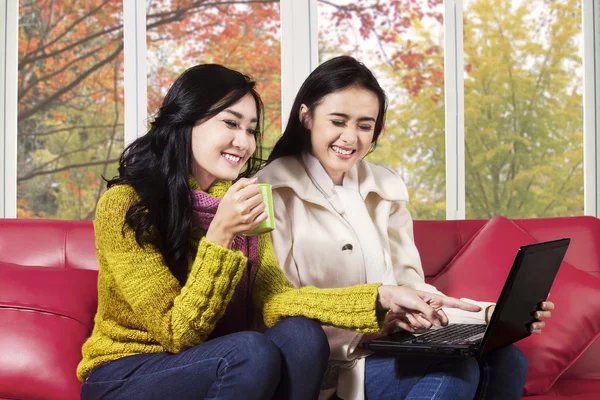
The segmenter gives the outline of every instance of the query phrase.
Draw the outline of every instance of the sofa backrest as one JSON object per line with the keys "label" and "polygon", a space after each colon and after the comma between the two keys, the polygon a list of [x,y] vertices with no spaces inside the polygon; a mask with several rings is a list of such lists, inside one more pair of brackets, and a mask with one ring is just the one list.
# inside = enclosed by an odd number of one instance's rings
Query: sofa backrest
{"label": "sofa backrest", "polygon": [[[60,221],[25,219],[0,219],[0,262],[4,262],[37,267],[52,267],[91,270],[98,270],[93,233],[92,221]],[[560,217],[558,218],[530,219],[513,220],[520,226],[540,241],[566,237],[571,237],[571,244],[565,258],[573,266],[600,278],[600,220],[593,217]],[[415,242],[421,254],[424,271],[428,279],[435,277],[486,222],[485,220],[465,220],[461,221],[414,221]],[[600,379],[600,341],[596,341],[584,354],[563,376],[582,377]]]}
{"label": "sofa backrest", "polygon": [[[28,219],[0,219],[0,261],[26,265],[87,269],[98,270],[93,234],[93,226],[91,221],[59,221]],[[518,219],[514,221],[539,241],[550,240],[562,237],[571,237],[571,244],[565,258],[567,262],[579,269],[600,277],[600,220],[593,217],[559,217],[536,219]],[[421,255],[425,275],[429,278],[435,277],[486,222],[486,220],[462,220],[460,221],[414,221],[415,241]]]}
{"label": "sofa backrest", "polygon": [[[513,221],[539,241],[544,241],[568,237],[572,239],[565,257],[566,261],[575,267],[600,278],[600,219],[589,216],[581,216],[579,217],[565,217],[530,219],[514,219]],[[428,279],[437,276],[459,251],[488,220],[461,220],[459,221],[414,221],[414,228],[415,242],[420,253],[425,274]]]}
{"label": "sofa backrest", "polygon": [[98,264],[96,256],[92,221],[68,221],[25,219],[0,219],[0,261],[30,266],[40,266],[98,270]]}

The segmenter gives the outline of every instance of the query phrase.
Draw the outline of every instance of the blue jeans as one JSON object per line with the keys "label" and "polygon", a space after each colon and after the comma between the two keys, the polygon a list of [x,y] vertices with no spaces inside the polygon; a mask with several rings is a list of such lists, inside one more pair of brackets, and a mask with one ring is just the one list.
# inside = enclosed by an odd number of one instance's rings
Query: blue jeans
{"label": "blue jeans", "polygon": [[145,400],[228,399],[317,399],[329,352],[329,346],[325,335],[318,322],[301,317],[292,317],[282,320],[264,333],[252,332],[240,332],[213,339],[177,354],[166,353],[154,353],[129,356],[100,365],[90,372],[82,386],[81,400],[110,399]]}
{"label": "blue jeans", "polygon": [[509,345],[489,353],[478,361],[474,358],[441,358],[430,356],[419,356],[413,355],[398,357],[373,355],[366,358],[365,393],[367,399],[390,400],[429,400],[433,399],[466,400],[478,399],[493,400],[521,400],[527,369],[527,360],[518,348],[513,345]]}

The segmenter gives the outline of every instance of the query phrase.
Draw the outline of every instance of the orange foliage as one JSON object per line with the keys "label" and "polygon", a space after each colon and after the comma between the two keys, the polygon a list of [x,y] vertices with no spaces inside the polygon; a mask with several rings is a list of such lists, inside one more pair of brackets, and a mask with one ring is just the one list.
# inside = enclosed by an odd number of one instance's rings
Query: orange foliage
{"label": "orange foliage", "polygon": [[[123,0],[36,0],[22,3],[20,8],[19,59],[19,121],[24,120],[59,103],[77,102],[88,93],[93,93],[92,100],[106,99],[122,103],[121,93],[114,99],[114,69],[122,82],[122,51],[123,41],[122,14]],[[261,90],[269,109],[269,120],[279,120],[280,74],[279,2],[275,0],[259,3],[227,2],[216,5],[212,1],[182,0],[178,1],[154,0],[147,11],[148,51],[156,53],[164,52],[168,62],[158,64],[152,72],[149,90],[149,110],[156,110],[158,102],[175,76],[191,65],[204,62],[215,62],[224,64],[250,74],[261,84]],[[334,29],[348,19],[355,18],[360,22],[360,35],[366,39],[375,35],[384,43],[392,43],[406,33],[414,20],[429,17],[439,19],[440,13],[435,10],[442,0],[429,0],[425,6],[421,0],[391,0],[385,1],[357,0],[345,6],[335,6],[331,23]],[[423,56],[408,48],[396,50],[390,58],[396,67],[401,65],[427,74]],[[420,90],[419,81],[427,81],[426,77],[411,74],[410,79],[404,79],[412,92]],[[348,40],[341,35],[338,45]],[[161,47],[170,42],[172,47]]]}
{"label": "orange foliage", "polygon": [[[19,122],[27,119],[38,113],[44,112],[56,105],[76,102],[88,91],[94,92],[105,87],[112,87],[113,76],[111,72],[119,58],[112,55],[122,47],[122,2],[114,0],[108,1],[92,0],[73,2],[65,0],[38,0],[29,2],[24,2],[20,5],[19,48]],[[61,117],[55,112],[54,117]]]}
{"label": "orange foliage", "polygon": [[23,197],[21,197],[17,199],[17,218],[33,218],[35,214],[31,211],[26,208],[28,208],[27,199]]}

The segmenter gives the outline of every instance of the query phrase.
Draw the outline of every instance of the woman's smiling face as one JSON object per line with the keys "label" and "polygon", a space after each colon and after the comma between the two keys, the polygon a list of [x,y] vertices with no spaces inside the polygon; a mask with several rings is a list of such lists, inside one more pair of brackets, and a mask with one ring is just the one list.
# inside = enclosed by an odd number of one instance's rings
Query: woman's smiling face
{"label": "woman's smiling face", "polygon": [[379,110],[379,102],[376,94],[366,89],[358,87],[350,87],[325,96],[311,114],[306,106],[302,105],[300,109],[300,119],[310,131],[312,148],[312,155],[317,158],[335,184],[341,185],[345,173],[364,157],[370,148],[373,138],[375,125]]}
{"label": "woman's smiling face", "polygon": [[255,99],[251,94],[247,94],[236,103],[222,111],[213,117],[198,123],[193,127],[191,142],[193,160],[192,173],[202,190],[208,189],[215,179],[232,181],[237,178],[246,161],[253,155],[256,149],[257,110]]}

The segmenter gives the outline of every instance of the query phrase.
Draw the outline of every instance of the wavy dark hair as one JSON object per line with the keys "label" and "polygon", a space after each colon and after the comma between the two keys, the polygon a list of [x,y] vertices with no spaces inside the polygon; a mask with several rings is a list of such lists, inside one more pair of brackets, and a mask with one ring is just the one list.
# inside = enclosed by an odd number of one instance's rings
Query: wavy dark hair
{"label": "wavy dark hair", "polygon": [[269,163],[281,157],[292,155],[297,156],[304,152],[311,152],[312,148],[310,137],[310,131],[300,119],[300,108],[302,104],[306,105],[311,116],[315,115],[314,111],[325,96],[352,87],[363,88],[372,92],[376,95],[379,101],[379,109],[374,129],[370,152],[376,147],[377,141],[384,126],[387,107],[387,96],[372,73],[364,64],[349,56],[338,56],[323,63],[314,70],[303,83],[294,101],[285,130],[282,136],[277,142],[267,161]]}
{"label": "wavy dark hair", "polygon": [[240,177],[250,177],[259,171],[262,162],[261,151],[263,102],[255,89],[255,82],[249,77],[237,71],[215,64],[204,64],[190,68],[177,78],[168,91],[147,133],[134,141],[125,149],[120,159],[119,176],[107,181],[107,187],[124,184],[133,187],[140,198],[127,209],[125,224],[134,230],[137,243],[141,246],[151,243],[157,247],[172,274],[183,284],[187,278],[188,256],[188,241],[192,226],[191,190],[188,180],[192,170],[191,133],[196,123],[214,116],[234,104],[248,94],[252,95],[256,103],[258,123],[255,136],[257,150],[249,160]]}

